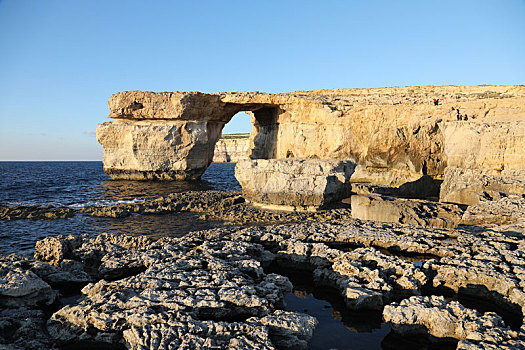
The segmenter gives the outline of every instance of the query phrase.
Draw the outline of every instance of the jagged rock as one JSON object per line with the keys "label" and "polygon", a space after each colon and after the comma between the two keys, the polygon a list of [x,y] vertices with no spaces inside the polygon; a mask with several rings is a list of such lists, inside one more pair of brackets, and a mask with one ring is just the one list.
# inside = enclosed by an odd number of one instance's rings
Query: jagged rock
{"label": "jagged rock", "polygon": [[483,201],[473,205],[469,206],[463,215],[461,220],[461,224],[468,225],[482,225],[484,226],[509,224],[517,222],[521,220],[525,220],[525,197],[512,196],[508,197],[504,197],[498,200],[492,201]]}
{"label": "jagged rock", "polygon": [[214,155],[213,158],[213,162],[228,162],[235,163],[241,160],[248,159],[249,155],[250,145],[249,134],[231,134],[229,135],[222,135],[215,145]]}
{"label": "jagged rock", "polygon": [[347,307],[354,310],[365,309],[381,310],[384,304],[388,303],[393,298],[402,295],[418,295],[422,286],[426,283],[427,277],[421,270],[413,265],[385,255],[372,248],[358,248],[351,252],[346,252],[330,248],[324,244],[318,243],[305,243],[294,240],[289,240],[281,243],[282,250],[277,253],[277,258],[281,266],[285,266],[303,270],[313,270],[314,281],[320,285],[329,286],[339,290],[345,301]]}
{"label": "jagged rock", "polygon": [[165,196],[149,200],[144,200],[139,202],[122,204],[104,207],[87,208],[83,211],[93,216],[106,217],[126,217],[134,213],[141,214],[158,214],[187,211],[194,212],[201,212],[215,210],[221,210],[244,202],[244,199],[240,196],[240,192],[228,191],[189,191],[181,193],[172,193]]}
{"label": "jagged rock", "polygon": [[[118,272],[121,278],[122,271],[129,273],[137,266],[144,266],[132,276],[110,282],[104,280],[89,284],[81,290],[84,296],[77,305],[66,306],[53,315],[48,326],[51,335],[62,342],[89,339],[113,343],[123,340],[114,332],[121,332],[131,348],[154,348],[169,341],[204,348],[214,345],[239,344],[252,344],[266,348],[273,348],[267,336],[253,338],[249,332],[256,326],[280,344],[288,344],[292,346],[304,346],[316,324],[312,317],[273,311],[283,303],[284,293],[291,291],[292,286],[286,278],[278,275],[264,273],[258,260],[253,260],[252,255],[266,262],[269,253],[256,244],[223,240],[217,241],[205,241],[191,238],[167,239],[148,244],[133,250],[107,241],[103,235],[85,242],[75,252],[82,261],[95,261],[86,256],[99,258],[99,273],[104,276]],[[236,319],[244,319],[244,322],[232,322]],[[187,336],[181,330],[188,329]]]}
{"label": "jagged rock", "polygon": [[[293,274],[297,268],[311,273],[315,285],[330,287],[338,291],[349,309],[365,309],[384,310],[405,307],[413,311],[419,323],[433,327],[435,335],[449,337],[449,331],[468,333],[468,337],[459,341],[459,347],[467,349],[521,346],[525,328],[521,324],[525,310],[525,222],[518,221],[511,224],[487,228],[478,226],[447,229],[348,219],[331,221],[248,227],[231,227],[193,232],[179,238],[164,238],[155,242],[146,238],[112,235],[78,238],[79,242],[67,255],[55,249],[46,249],[60,268],[70,263],[73,271],[82,264],[91,277],[112,279],[99,280],[84,287],[79,303],[66,306],[54,313],[48,324],[50,334],[61,346],[64,342],[93,341],[109,344],[126,344],[129,348],[146,349],[161,347],[169,343],[196,348],[222,347],[271,349],[275,347],[304,348],[316,322],[311,318],[300,314],[279,311],[283,306],[283,296],[293,288],[287,278],[264,269],[277,264],[275,271]],[[430,299],[411,297],[441,291],[446,289],[489,302],[491,311],[511,311],[517,320],[510,323],[512,330],[503,327],[500,317],[490,313],[488,318],[453,304],[436,304]],[[18,263],[39,272],[38,266],[27,259]],[[431,315],[446,315],[444,321]],[[461,328],[450,328],[449,324],[459,324]],[[408,298],[399,304],[390,303]],[[68,241],[64,236],[57,241]]]}
{"label": "jagged rock", "polygon": [[32,307],[41,304],[49,305],[53,303],[58,296],[58,292],[52,289],[50,285],[43,280],[34,272],[30,270],[32,261],[28,259],[14,255],[5,256],[0,254],[0,306],[9,308],[28,307]]}
{"label": "jagged rock", "polygon": [[56,237],[47,237],[44,239],[36,242],[35,249],[34,258],[41,261],[49,263],[53,265],[57,265],[64,259],[71,259],[73,256],[73,250],[80,246],[85,236],[72,236],[72,235],[65,237],[60,235]]}
{"label": "jagged rock", "polygon": [[80,287],[85,285],[93,280],[91,276],[84,270],[84,265],[77,261],[66,259],[61,261],[59,266],[55,266],[35,260],[32,264],[31,270],[51,286],[56,289],[71,291],[80,289]]}
{"label": "jagged rock", "polygon": [[139,327],[135,326],[128,329],[123,332],[124,338],[130,349],[138,350],[180,348],[181,349],[247,349],[266,350],[275,349],[270,340],[268,332],[268,328],[260,324],[254,324],[234,322],[235,323],[208,321],[204,321],[194,320],[187,316],[185,317],[172,317],[163,323],[153,324],[148,324]]}
{"label": "jagged rock", "polygon": [[4,309],[0,310],[0,348],[14,350],[51,350],[58,349],[56,342],[48,336],[46,329],[45,314],[40,310],[31,310],[24,308],[13,308],[9,309]]}
{"label": "jagged rock", "polygon": [[391,222],[411,224],[421,226],[425,226],[445,228],[455,228],[460,222],[462,217],[463,211],[459,206],[451,204],[445,204],[437,202],[410,199],[403,199],[391,197],[375,195],[352,195],[351,199],[352,217],[364,220],[371,220],[385,222]]}
{"label": "jagged rock", "polygon": [[518,339],[518,333],[505,327],[501,317],[491,312],[486,313],[482,315],[474,310],[466,308],[454,301],[448,303],[443,296],[424,297],[420,296],[415,296],[397,303],[385,306],[383,313],[383,317],[393,330],[401,335],[420,334],[426,334],[427,330],[431,335],[440,338],[454,338],[462,341],[458,345],[458,349],[479,348],[517,349],[525,347],[525,339]]}
{"label": "jagged rock", "polygon": [[447,157],[447,165],[440,195],[442,201],[472,205],[484,200],[498,199],[502,195],[525,195],[525,151],[525,123],[523,119],[521,121],[471,122],[458,122],[446,123],[442,126],[445,142],[444,152]]}
{"label": "jagged rock", "polygon": [[312,316],[278,310],[273,313],[266,316],[258,320],[256,318],[246,320],[249,322],[260,323],[268,327],[269,331],[269,335],[276,347],[287,349],[307,349],[307,341],[312,337],[314,329],[318,325],[318,321]]}
{"label": "jagged rock", "polygon": [[278,208],[292,210],[314,210],[347,197],[350,189],[349,180],[355,167],[354,163],[346,161],[332,160],[302,159],[275,159],[267,160],[260,159],[256,160],[244,160],[237,163],[235,170],[235,175],[242,187],[244,198],[253,204],[267,208]]}

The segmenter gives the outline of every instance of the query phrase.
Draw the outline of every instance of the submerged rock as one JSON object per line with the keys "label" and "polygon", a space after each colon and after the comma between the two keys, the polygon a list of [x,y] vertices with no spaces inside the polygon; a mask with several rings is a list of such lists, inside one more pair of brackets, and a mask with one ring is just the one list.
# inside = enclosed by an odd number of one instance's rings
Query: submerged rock
{"label": "submerged rock", "polygon": [[70,208],[57,208],[49,205],[47,206],[36,205],[32,206],[15,206],[9,207],[0,205],[0,220],[8,220],[29,219],[38,220],[47,219],[47,220],[68,218],[73,216],[76,211]]}

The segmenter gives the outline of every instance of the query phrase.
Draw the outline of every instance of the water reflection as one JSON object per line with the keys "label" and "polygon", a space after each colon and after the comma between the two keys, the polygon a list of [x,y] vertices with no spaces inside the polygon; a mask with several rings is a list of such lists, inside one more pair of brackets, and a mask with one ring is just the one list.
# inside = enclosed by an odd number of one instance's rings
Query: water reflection
{"label": "water reflection", "polygon": [[308,344],[308,349],[381,349],[381,340],[391,331],[389,326],[381,323],[381,312],[373,311],[352,311],[347,309],[338,302],[343,300],[340,296],[331,295],[331,290],[316,289],[312,292],[302,289],[297,289],[294,284],[294,293],[290,293],[285,296],[286,310],[306,313],[317,318],[319,324],[315,330],[313,336]]}
{"label": "water reflection", "polygon": [[109,202],[120,201],[129,201],[135,199],[154,198],[164,196],[169,193],[176,193],[188,191],[222,190],[227,191],[241,190],[240,186],[234,176],[235,163],[212,163],[206,171],[201,180],[193,181],[139,181],[117,180],[106,179],[92,189],[94,201],[99,201],[96,203],[88,203],[92,205],[104,205]]}

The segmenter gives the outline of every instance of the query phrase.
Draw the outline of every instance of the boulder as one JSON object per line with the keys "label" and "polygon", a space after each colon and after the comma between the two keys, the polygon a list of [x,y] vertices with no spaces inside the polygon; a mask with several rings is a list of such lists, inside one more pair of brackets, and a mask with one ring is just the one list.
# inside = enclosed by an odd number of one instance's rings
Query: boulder
{"label": "boulder", "polygon": [[348,161],[322,159],[273,159],[267,160],[259,159],[257,160],[244,160],[237,163],[235,170],[235,175],[243,189],[243,195],[247,201],[262,207],[288,210],[307,211],[316,209],[341,200],[350,194],[350,186],[349,182],[355,167],[355,163]]}
{"label": "boulder", "polygon": [[351,205],[352,217],[357,219],[410,224],[421,226],[437,227],[442,228],[455,228],[460,222],[462,217],[463,211],[459,206],[452,204],[447,204],[431,201],[396,198],[387,196],[371,195],[351,195]]}
{"label": "boulder", "polygon": [[483,201],[473,205],[469,206],[463,215],[461,220],[461,224],[466,225],[481,225],[485,226],[492,225],[497,225],[510,224],[521,221],[525,221],[525,198],[516,196],[511,196],[507,197],[504,197],[498,200],[490,201]]}
{"label": "boulder", "polygon": [[53,303],[58,296],[58,292],[52,289],[50,285],[43,280],[39,275],[30,269],[33,262],[31,259],[12,254],[7,256],[0,254],[0,309],[5,308],[32,307],[39,305],[49,305]]}

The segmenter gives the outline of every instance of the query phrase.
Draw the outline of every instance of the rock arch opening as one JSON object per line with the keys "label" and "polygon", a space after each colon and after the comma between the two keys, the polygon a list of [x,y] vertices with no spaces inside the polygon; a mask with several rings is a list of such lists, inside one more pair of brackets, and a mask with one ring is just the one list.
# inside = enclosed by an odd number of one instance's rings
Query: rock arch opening
{"label": "rock arch opening", "polygon": [[278,107],[262,107],[251,112],[253,116],[252,120],[253,126],[251,137],[251,148],[249,157],[252,159],[270,159],[275,158],[275,154],[278,135],[279,124],[278,121]]}

